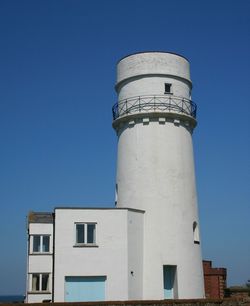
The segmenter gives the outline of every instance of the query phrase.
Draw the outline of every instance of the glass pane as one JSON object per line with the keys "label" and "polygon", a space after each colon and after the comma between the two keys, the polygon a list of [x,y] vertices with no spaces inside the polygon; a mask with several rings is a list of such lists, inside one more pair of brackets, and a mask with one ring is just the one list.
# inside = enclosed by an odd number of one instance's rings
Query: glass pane
{"label": "glass pane", "polygon": [[199,243],[200,239],[199,238],[199,230],[197,222],[195,222],[193,223],[193,227],[194,241],[195,243]]}
{"label": "glass pane", "polygon": [[166,93],[170,93],[171,89],[171,84],[169,84],[165,83],[165,91]]}
{"label": "glass pane", "polygon": [[76,243],[84,243],[84,224],[77,224],[76,227]]}
{"label": "glass pane", "polygon": [[95,243],[95,224],[88,224],[87,227],[87,243]]}
{"label": "glass pane", "polygon": [[39,274],[32,274],[32,291],[39,291]]}
{"label": "glass pane", "polygon": [[48,236],[43,236],[42,248],[42,252],[49,252],[49,245],[50,237]]}
{"label": "glass pane", "polygon": [[33,236],[33,252],[40,252],[40,236]]}
{"label": "glass pane", "polygon": [[49,291],[49,274],[42,274],[42,291]]}

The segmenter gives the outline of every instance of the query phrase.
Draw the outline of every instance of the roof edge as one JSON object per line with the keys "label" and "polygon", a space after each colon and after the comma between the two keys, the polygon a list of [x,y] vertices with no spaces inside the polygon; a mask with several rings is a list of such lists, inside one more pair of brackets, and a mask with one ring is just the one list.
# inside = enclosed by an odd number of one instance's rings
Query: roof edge
{"label": "roof edge", "polygon": [[190,64],[190,61],[184,56],[180,54],[174,52],[168,51],[156,51],[150,50],[152,51],[148,50],[150,51],[140,51],[129,54],[124,56],[117,61],[117,64],[124,59],[133,55],[141,54],[150,53],[163,53],[175,55],[183,58],[189,62]]}
{"label": "roof edge", "polygon": [[58,209],[63,210],[115,210],[113,211],[122,210],[126,210],[138,212],[145,213],[145,210],[137,209],[133,208],[117,207],[56,207],[55,206],[54,211]]}

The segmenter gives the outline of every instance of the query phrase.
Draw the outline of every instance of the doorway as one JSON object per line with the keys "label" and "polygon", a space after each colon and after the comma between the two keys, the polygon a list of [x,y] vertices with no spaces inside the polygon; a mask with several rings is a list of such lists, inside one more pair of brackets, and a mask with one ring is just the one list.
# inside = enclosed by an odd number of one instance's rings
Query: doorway
{"label": "doorway", "polygon": [[164,299],[170,299],[177,298],[177,289],[176,274],[177,266],[173,265],[164,265],[163,268],[163,276],[164,294]]}

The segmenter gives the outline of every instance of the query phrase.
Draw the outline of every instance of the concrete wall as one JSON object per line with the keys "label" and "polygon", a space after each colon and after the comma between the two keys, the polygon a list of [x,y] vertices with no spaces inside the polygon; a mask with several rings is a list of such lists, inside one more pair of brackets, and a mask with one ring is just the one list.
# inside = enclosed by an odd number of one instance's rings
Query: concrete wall
{"label": "concrete wall", "polygon": [[[27,294],[26,301],[29,303],[33,303],[40,302],[44,300],[51,300],[52,296],[52,270],[53,256],[52,258],[53,250],[53,224],[43,223],[29,223],[29,236],[28,251],[27,284]],[[49,291],[43,292],[32,292],[32,276],[31,278],[32,273],[49,273]],[[50,235],[50,253],[32,253],[33,247],[33,235]]]}
{"label": "concrete wall", "polygon": [[117,69],[117,86],[119,87],[120,83],[127,81],[131,78],[139,75],[143,76],[154,75],[166,75],[179,78],[185,80],[191,84],[189,62],[183,57],[179,55],[171,53],[161,52],[145,52],[133,54],[122,59],[118,62]]}
{"label": "concrete wall", "polygon": [[[128,250],[128,213],[127,209],[55,209],[55,238],[56,242],[55,249],[55,273],[54,302],[61,302],[65,300],[65,294],[64,289],[66,276],[106,276],[105,294],[106,300],[128,299],[128,259],[129,255]],[[96,247],[75,247],[75,222],[96,222]],[[132,266],[137,270],[133,265],[139,259],[137,258],[130,260]],[[130,216],[133,227],[134,218]],[[140,238],[141,234],[138,233],[137,237]],[[137,285],[138,287],[139,278],[137,278]],[[142,217],[144,215],[138,213]]]}
{"label": "concrete wall", "polygon": [[174,79],[166,76],[155,76],[153,78],[149,77],[137,78],[135,77],[130,79],[124,86],[120,88],[119,93],[119,100],[121,100],[136,96],[151,95],[164,95],[165,91],[165,83],[171,83],[172,85],[171,90],[172,88],[172,94],[176,96],[190,98],[190,87],[189,83],[184,82],[178,79]]}
{"label": "concrete wall", "polygon": [[196,296],[197,292],[203,297],[203,277],[201,261],[200,245],[194,243],[193,230],[193,222],[198,220],[196,192],[191,134],[184,126],[176,126],[168,121],[163,125],[158,122],[150,122],[149,125],[137,124],[133,127],[125,129],[119,138],[117,174],[118,196],[118,207],[127,206],[145,210],[144,245],[144,298],[149,299],[163,299],[163,284],[162,269],[163,265],[177,265],[178,291],[180,298],[190,298]]}
{"label": "concrete wall", "polygon": [[143,298],[143,252],[144,236],[143,232],[144,226],[144,214],[140,213],[136,213],[132,211],[128,211],[127,232],[128,230],[128,300],[137,300]]}

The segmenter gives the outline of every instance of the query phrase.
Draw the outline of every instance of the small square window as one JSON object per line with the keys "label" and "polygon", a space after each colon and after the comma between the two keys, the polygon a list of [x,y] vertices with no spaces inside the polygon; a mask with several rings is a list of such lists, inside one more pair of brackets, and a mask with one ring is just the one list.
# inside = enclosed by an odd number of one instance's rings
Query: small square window
{"label": "small square window", "polygon": [[34,253],[42,253],[49,252],[50,244],[50,236],[48,235],[33,235],[33,249],[32,249]]}
{"label": "small square window", "polygon": [[171,91],[172,84],[168,83],[165,83],[165,94],[169,93],[173,93]]}
{"label": "small square window", "polygon": [[34,292],[49,291],[49,274],[47,273],[33,273],[35,274],[31,274],[31,291]]}
{"label": "small square window", "polygon": [[85,244],[87,245],[96,243],[96,224],[94,223],[77,223],[76,226],[76,244]]}

